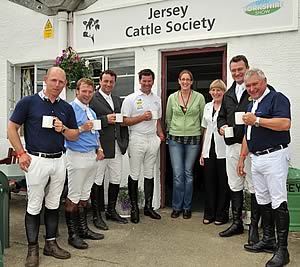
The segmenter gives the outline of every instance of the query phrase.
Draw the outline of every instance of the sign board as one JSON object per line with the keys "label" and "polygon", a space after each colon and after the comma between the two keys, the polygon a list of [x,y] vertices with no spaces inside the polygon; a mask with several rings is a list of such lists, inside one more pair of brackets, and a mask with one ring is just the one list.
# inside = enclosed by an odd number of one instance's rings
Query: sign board
{"label": "sign board", "polygon": [[54,32],[53,25],[50,20],[51,19],[48,19],[44,27],[44,29],[43,36],[44,34],[44,39],[49,39],[54,37]]}
{"label": "sign board", "polygon": [[74,46],[79,52],[98,50],[151,45],[198,40],[229,37],[297,30],[298,28],[298,0],[232,0],[228,1],[214,0],[205,1],[191,0],[182,1],[176,0],[170,0],[102,11],[86,13],[83,11],[75,13],[74,22]]}

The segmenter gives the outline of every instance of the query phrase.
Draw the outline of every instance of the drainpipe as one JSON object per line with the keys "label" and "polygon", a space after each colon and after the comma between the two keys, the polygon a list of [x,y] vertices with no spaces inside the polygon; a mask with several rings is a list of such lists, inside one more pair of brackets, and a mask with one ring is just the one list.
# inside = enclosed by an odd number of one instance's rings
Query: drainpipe
{"label": "drainpipe", "polygon": [[[61,54],[62,50],[67,48],[68,46],[68,12],[64,11],[59,11],[58,14],[58,54]],[[67,96],[66,93],[67,93],[65,88],[64,88],[59,97],[65,100],[66,100]]]}
{"label": "drainpipe", "polygon": [[63,49],[67,48],[68,44],[68,12],[64,11],[59,11],[58,14],[58,49],[59,55]]}

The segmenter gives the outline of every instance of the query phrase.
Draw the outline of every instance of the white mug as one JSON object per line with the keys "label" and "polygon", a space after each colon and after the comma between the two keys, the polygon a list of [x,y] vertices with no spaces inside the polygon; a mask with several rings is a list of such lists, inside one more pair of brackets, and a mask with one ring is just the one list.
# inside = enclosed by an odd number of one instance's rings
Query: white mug
{"label": "white mug", "polygon": [[45,114],[42,118],[42,128],[53,128],[54,121],[54,117],[52,116],[46,116]]}
{"label": "white mug", "polygon": [[236,125],[240,125],[244,124],[244,122],[242,118],[245,113],[246,112],[235,112],[235,123]]}
{"label": "white mug", "polygon": [[152,115],[152,120],[156,120],[160,118],[159,117],[158,111],[151,111]]}
{"label": "white mug", "polygon": [[123,121],[123,115],[121,113],[117,113],[115,114],[116,118],[115,122],[122,123]]}
{"label": "white mug", "polygon": [[101,130],[102,128],[101,124],[101,120],[93,120],[93,128],[91,129],[96,130]]}
{"label": "white mug", "polygon": [[225,133],[225,138],[229,138],[234,137],[234,134],[233,127],[227,127],[224,129]]}

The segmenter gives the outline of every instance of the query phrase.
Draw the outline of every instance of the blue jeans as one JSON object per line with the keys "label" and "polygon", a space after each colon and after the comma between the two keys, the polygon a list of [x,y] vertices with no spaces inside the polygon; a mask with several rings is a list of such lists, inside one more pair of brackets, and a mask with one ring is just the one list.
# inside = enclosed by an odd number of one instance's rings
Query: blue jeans
{"label": "blue jeans", "polygon": [[191,145],[181,144],[176,142],[172,140],[169,140],[169,150],[170,156],[173,172],[173,189],[172,208],[175,210],[180,211],[183,209],[187,210],[191,210],[192,199],[193,191],[193,172],[194,164],[196,160],[199,155],[200,149],[200,145]]}

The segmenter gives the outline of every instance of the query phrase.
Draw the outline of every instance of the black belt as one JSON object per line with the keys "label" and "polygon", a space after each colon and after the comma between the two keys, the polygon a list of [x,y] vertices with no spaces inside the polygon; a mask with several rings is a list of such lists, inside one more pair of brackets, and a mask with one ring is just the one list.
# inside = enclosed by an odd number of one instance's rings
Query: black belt
{"label": "black belt", "polygon": [[258,156],[267,154],[283,149],[288,147],[288,145],[286,144],[282,144],[284,145],[279,145],[275,147],[267,149],[261,151],[257,151],[253,153],[254,155]]}
{"label": "black belt", "polygon": [[63,155],[63,151],[55,153],[46,153],[40,152],[28,151],[29,154],[40,157],[49,158],[59,158]]}

